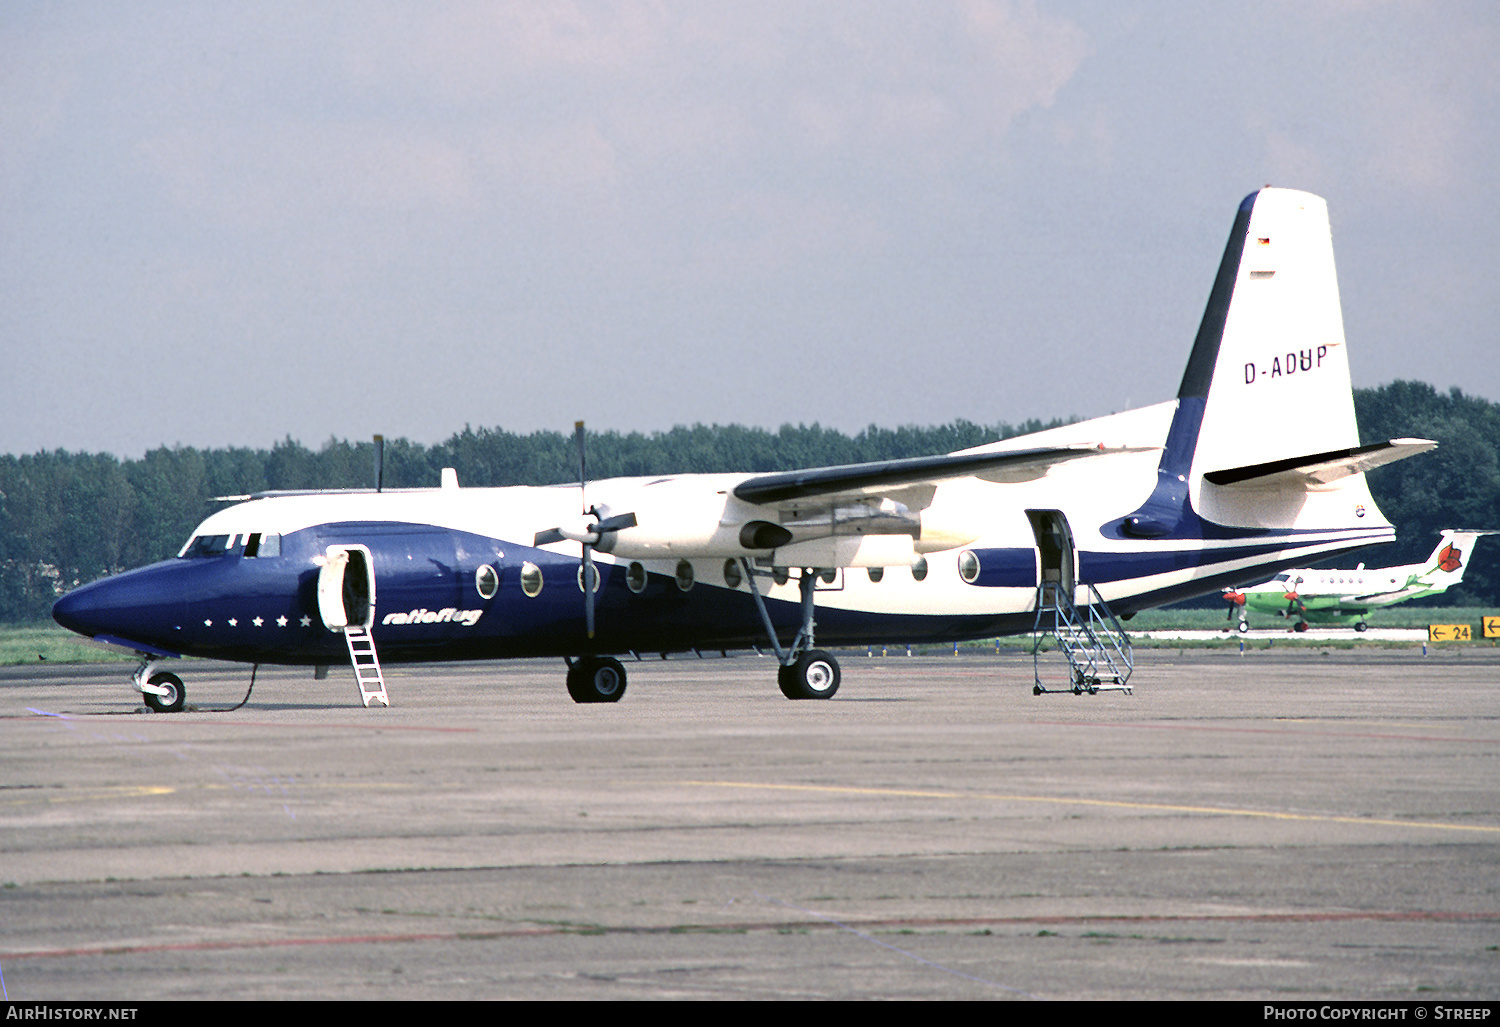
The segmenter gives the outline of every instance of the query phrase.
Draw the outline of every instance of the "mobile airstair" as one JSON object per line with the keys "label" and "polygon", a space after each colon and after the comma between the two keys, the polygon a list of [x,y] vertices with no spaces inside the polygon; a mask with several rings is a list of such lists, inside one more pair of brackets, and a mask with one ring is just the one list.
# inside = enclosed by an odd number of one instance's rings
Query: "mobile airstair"
{"label": "mobile airstair", "polygon": [[[1133,667],[1132,644],[1118,620],[1092,584],[1082,583],[1077,590],[1085,600],[1083,607],[1078,605],[1066,589],[1053,582],[1043,582],[1038,589],[1036,618],[1033,631],[1034,694],[1061,692],[1096,694],[1101,691],[1121,691],[1131,695],[1132,689],[1128,683]],[[1049,636],[1055,640],[1055,651],[1044,644]],[[1062,677],[1062,660],[1066,660],[1066,678]]]}

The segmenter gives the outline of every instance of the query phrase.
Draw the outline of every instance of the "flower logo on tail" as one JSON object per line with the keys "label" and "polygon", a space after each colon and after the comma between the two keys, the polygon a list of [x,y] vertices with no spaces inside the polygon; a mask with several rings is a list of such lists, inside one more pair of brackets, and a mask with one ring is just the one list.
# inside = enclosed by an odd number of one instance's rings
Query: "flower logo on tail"
{"label": "flower logo on tail", "polygon": [[1461,560],[1462,552],[1449,544],[1439,554],[1438,566],[1442,571],[1450,573],[1459,569],[1462,565]]}

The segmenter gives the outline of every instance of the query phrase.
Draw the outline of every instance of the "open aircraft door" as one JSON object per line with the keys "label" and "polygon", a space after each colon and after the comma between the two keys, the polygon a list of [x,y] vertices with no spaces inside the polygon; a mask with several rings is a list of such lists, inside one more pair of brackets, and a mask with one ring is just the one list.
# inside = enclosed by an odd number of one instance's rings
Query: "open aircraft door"
{"label": "open aircraft door", "polygon": [[376,596],[373,562],[369,548],[364,546],[339,544],[328,546],[326,559],[319,572],[317,591],[319,610],[324,625],[331,631],[341,631],[348,627],[361,627],[368,630],[373,624]]}
{"label": "open aircraft door", "polygon": [[1077,576],[1076,555],[1072,533],[1063,512],[1055,510],[1027,510],[1033,528],[1038,554],[1038,597],[1046,603],[1056,602],[1057,597],[1065,598],[1069,606],[1075,601]]}

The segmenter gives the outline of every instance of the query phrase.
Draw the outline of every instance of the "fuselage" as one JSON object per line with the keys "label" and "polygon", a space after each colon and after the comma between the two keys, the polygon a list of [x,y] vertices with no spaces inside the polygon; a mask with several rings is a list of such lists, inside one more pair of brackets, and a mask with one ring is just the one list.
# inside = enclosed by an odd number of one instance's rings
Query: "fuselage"
{"label": "fuselage", "polygon": [[[797,577],[809,549],[749,550],[740,543],[738,527],[752,521],[786,521],[789,510],[749,508],[731,495],[745,474],[602,480],[588,484],[588,501],[638,513],[640,527],[621,533],[619,552],[598,554],[597,633],[588,639],[584,625],[580,545],[573,542],[531,545],[537,528],[579,518],[579,487],[443,488],[417,491],[279,496],[234,505],[204,520],[180,556],[85,586],[59,601],[54,616],[70,629],[137,649],[257,663],[325,664],[345,660],[342,634],[325,626],[317,594],[320,568],[333,548],[355,546],[369,551],[374,595],[372,634],[386,662],[744,648],[768,643],[744,570],[748,560],[779,636],[791,637],[800,621]],[[998,450],[1105,437],[1138,446],[1136,451],[1059,465],[1034,481],[995,483],[972,478],[938,485],[921,514],[919,537],[899,536],[894,565],[829,567],[818,583],[816,626],[819,643],[939,642],[1030,631],[1045,562],[1063,558],[1039,543],[1038,515],[1065,523],[1073,547],[1065,576],[1092,585],[1121,614],[1265,576],[1266,570],[1391,539],[1389,525],[1334,529],[1221,528],[1207,536],[1137,540],[1120,531],[1120,521],[1146,499],[1155,483],[1157,458],[1176,404],[1168,403],[986,447]],[[956,538],[965,544],[927,552]]]}

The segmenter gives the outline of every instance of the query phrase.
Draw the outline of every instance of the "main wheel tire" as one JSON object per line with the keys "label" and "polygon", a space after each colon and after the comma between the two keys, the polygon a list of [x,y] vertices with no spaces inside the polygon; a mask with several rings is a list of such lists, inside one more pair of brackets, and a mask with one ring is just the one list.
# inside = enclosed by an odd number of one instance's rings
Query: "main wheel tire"
{"label": "main wheel tire", "polygon": [[791,667],[782,667],[778,674],[778,682],[784,695],[791,699],[829,699],[837,692],[842,677],[837,660],[824,651],[813,650],[803,654]]}
{"label": "main wheel tire", "polygon": [[1295,632],[1306,632],[1308,629],[1308,622],[1304,621],[1299,621],[1294,627]]}
{"label": "main wheel tire", "polygon": [[582,657],[570,667],[567,677],[567,685],[570,696],[579,703],[617,702],[626,691],[626,673],[622,664],[617,660],[610,657]]}
{"label": "main wheel tire", "polygon": [[1360,621],[1355,624],[1355,630],[1358,632],[1365,632],[1368,626],[1366,622]]}
{"label": "main wheel tire", "polygon": [[143,698],[146,705],[156,712],[181,712],[185,707],[185,689],[180,678],[171,672],[160,672],[149,677],[149,684],[168,689],[167,695],[159,695],[148,692],[143,692]]}
{"label": "main wheel tire", "polygon": [[1239,621],[1237,628],[1238,633],[1246,633],[1249,629],[1248,621]]}

